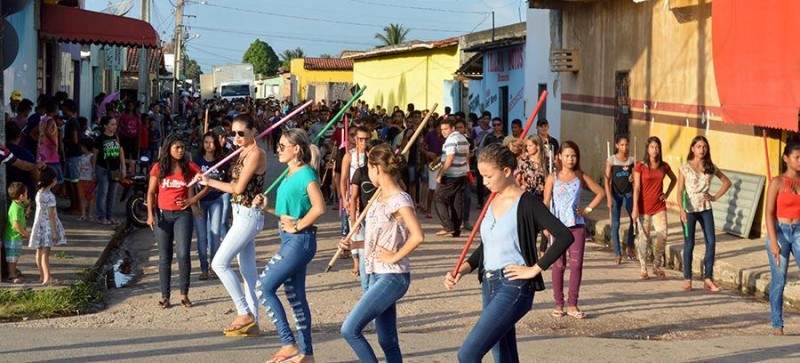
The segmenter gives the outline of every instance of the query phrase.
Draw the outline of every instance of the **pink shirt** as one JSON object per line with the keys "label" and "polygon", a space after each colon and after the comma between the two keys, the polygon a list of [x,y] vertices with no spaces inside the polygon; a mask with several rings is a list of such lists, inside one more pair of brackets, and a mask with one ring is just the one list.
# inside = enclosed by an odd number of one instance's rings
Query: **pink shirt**
{"label": "pink shirt", "polygon": [[365,269],[367,274],[378,273],[410,273],[410,262],[407,256],[395,264],[389,264],[377,260],[378,246],[388,250],[399,251],[404,245],[408,237],[408,228],[402,224],[394,217],[394,213],[405,207],[414,208],[413,202],[409,194],[401,192],[392,196],[383,203],[376,199],[367,213],[365,235]]}
{"label": "pink shirt", "polygon": [[38,157],[38,161],[49,163],[58,163],[60,159],[59,157],[58,144],[59,143],[51,141],[49,137],[46,135],[47,131],[47,126],[50,121],[50,117],[44,117],[39,124],[40,134],[39,146],[37,150]]}

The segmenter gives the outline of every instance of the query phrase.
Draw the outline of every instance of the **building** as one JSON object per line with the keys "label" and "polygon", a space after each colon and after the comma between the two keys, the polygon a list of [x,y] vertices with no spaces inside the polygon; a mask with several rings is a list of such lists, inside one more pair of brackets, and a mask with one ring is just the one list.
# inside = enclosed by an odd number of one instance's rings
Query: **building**
{"label": "building", "polygon": [[313,99],[317,101],[324,100],[328,101],[340,99],[349,99],[352,95],[349,90],[352,85],[354,64],[352,59],[328,58],[298,58],[291,60],[290,67],[291,75],[294,79],[293,94],[292,101]]}
{"label": "building", "polygon": [[54,94],[59,91],[65,92],[78,103],[80,114],[89,116],[94,96],[101,92],[109,93],[120,90],[120,73],[126,70],[126,47],[142,47],[155,50],[161,46],[157,33],[149,23],[135,19],[81,9],[82,1],[15,1],[4,2],[4,6],[18,3],[23,4],[20,11],[11,15],[7,19],[18,35],[19,45],[16,58],[9,68],[4,71],[3,88],[3,99],[7,100],[12,90],[20,89],[24,97],[35,101],[39,94]]}
{"label": "building", "polygon": [[[672,0],[668,2],[641,0],[568,1],[564,0],[531,0],[530,8],[551,9],[551,68],[558,72],[561,97],[561,140],[575,140],[581,148],[581,168],[596,178],[601,178],[607,153],[607,144],[618,134],[630,134],[633,157],[642,158],[647,137],[657,136],[662,140],[664,158],[675,170],[688,153],[691,140],[699,134],[709,140],[714,163],[724,170],[766,176],[768,159],[773,176],[778,172],[779,156],[786,140],[797,136],[800,104],[800,70],[800,53],[794,45],[791,34],[800,33],[795,16],[800,10],[800,3],[775,0],[760,1],[708,0]],[[755,218],[754,229],[758,229],[764,219],[760,213]]]}
{"label": "building", "polygon": [[425,109],[436,103],[440,104],[437,110],[441,113],[445,106],[453,107],[454,112],[460,110],[461,86],[454,78],[454,73],[459,67],[459,37],[435,41],[422,41],[416,40],[396,45],[383,47],[349,56],[353,61],[353,82],[367,88],[361,97],[370,107],[381,106],[391,110],[395,105],[405,110],[407,104],[412,103],[419,109]]}

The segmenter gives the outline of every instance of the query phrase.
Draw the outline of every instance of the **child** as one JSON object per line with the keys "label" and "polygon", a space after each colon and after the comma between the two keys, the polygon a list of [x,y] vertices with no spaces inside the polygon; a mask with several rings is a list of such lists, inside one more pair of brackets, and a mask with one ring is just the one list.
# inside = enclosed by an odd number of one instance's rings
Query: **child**
{"label": "child", "polygon": [[149,148],[150,160],[154,160],[158,157],[158,153],[161,143],[162,137],[161,132],[157,126],[155,118],[151,117],[150,116],[149,121],[150,128],[148,137],[149,139]]}
{"label": "child", "polygon": [[92,163],[93,152],[92,154],[93,142],[91,139],[82,139],[81,146],[82,154],[79,165],[79,176],[78,187],[79,197],[81,201],[80,209],[81,215],[79,221],[89,220],[94,213],[94,191],[96,188],[96,183],[93,178],[94,170]]}
{"label": "child", "polygon": [[56,199],[51,190],[57,183],[55,170],[51,167],[47,167],[41,172],[39,182],[37,183],[38,191],[36,197],[36,212],[29,242],[29,247],[36,248],[36,264],[41,276],[41,283],[44,285],[57,285],[61,283],[59,280],[53,278],[50,273],[49,256],[51,247],[58,246],[66,244],[65,233],[63,226],[56,213]]}
{"label": "child", "polygon": [[16,284],[24,282],[21,276],[17,274],[16,267],[21,251],[22,240],[29,237],[29,233],[26,229],[25,204],[28,202],[27,189],[22,183],[14,182],[8,188],[8,195],[12,201],[8,211],[8,222],[4,234],[5,253],[9,278],[12,283]]}

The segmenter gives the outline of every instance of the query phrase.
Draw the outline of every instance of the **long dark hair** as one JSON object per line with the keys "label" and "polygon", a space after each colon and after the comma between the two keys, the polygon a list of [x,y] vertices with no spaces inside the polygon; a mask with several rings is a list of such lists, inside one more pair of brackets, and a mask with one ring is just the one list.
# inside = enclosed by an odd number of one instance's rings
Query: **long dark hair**
{"label": "long dark hair", "polygon": [[48,166],[40,172],[39,179],[37,183],[37,189],[41,190],[42,189],[51,185],[55,181],[57,177],[55,169],[49,166]]}
{"label": "long dark hair", "polygon": [[642,161],[645,165],[649,167],[650,163],[649,148],[650,143],[656,143],[658,147],[658,154],[656,157],[656,167],[663,170],[662,148],[662,144],[660,140],[657,136],[651,136],[646,140]]}
{"label": "long dark hair", "polygon": [[689,152],[687,158],[687,162],[694,160],[694,155],[692,149],[696,143],[701,141],[705,142],[708,147],[708,150],[702,160],[703,170],[704,174],[714,174],[715,168],[711,158],[710,151],[710,145],[707,139],[703,136],[699,135],[692,139]]}
{"label": "long dark hair", "polygon": [[[159,172],[158,176],[159,180],[163,180],[172,172],[173,160],[170,151],[172,144],[181,143],[186,147],[186,142],[176,134],[173,133],[167,136],[167,137],[162,145],[162,147],[158,162],[159,166]],[[176,161],[176,163],[185,181],[189,179],[188,171],[189,169],[188,153],[184,153],[184,157]]]}
{"label": "long dark hair", "polygon": [[[214,147],[214,160],[218,160],[222,158],[224,154],[223,150],[218,137],[212,132],[210,131],[203,134],[202,140],[202,144],[204,144],[205,138],[210,137],[212,138]],[[204,146],[203,148],[203,156],[206,152]]]}
{"label": "long dark hair", "polygon": [[[788,158],[794,151],[800,151],[800,142],[789,142],[785,147],[783,152],[783,156]],[[786,162],[781,158],[780,168],[780,172],[783,173],[788,169],[788,166]]]}

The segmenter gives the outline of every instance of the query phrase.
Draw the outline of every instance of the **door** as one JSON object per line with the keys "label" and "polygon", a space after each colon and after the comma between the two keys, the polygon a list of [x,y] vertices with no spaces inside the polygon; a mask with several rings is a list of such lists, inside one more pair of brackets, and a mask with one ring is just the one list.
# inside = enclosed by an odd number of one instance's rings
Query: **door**
{"label": "door", "polygon": [[509,89],[509,86],[503,86],[499,88],[498,98],[499,96],[499,116],[503,121],[503,130],[504,134],[509,135],[510,121],[508,118]]}
{"label": "door", "polygon": [[617,71],[615,78],[615,101],[614,124],[614,138],[618,135],[629,135],[630,123],[630,107],[629,86],[630,82],[629,75],[629,71]]}
{"label": "door", "polygon": [[[546,119],[547,111],[546,113],[547,107],[546,109],[547,103],[547,98],[545,98],[545,100],[542,105],[537,115],[537,121],[540,121]],[[541,83],[539,83],[538,86],[537,98],[534,102],[538,103],[538,98],[541,97],[542,93],[546,91],[547,91],[547,84]],[[535,108],[535,103],[534,106]]]}

